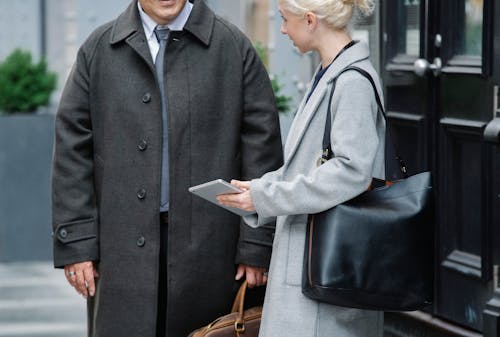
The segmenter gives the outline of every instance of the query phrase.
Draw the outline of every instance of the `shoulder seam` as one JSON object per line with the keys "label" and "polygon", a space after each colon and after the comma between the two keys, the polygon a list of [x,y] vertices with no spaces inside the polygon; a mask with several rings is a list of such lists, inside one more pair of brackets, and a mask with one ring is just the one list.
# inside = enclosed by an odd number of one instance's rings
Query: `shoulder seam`
{"label": "shoulder seam", "polygon": [[[87,65],[89,66],[93,59],[97,51],[98,47],[102,42],[102,40],[106,34],[108,32],[112,29],[114,22],[115,21],[112,21],[105,24],[95,30],[89,37],[86,43],[85,44],[89,43],[89,51],[87,61]],[[96,37],[92,39],[93,35],[96,35]],[[103,30],[100,32],[98,31]]]}
{"label": "shoulder seam", "polygon": [[219,22],[223,27],[229,31],[232,38],[232,41],[235,47],[238,51],[239,53],[242,57],[244,56],[242,53],[241,49],[238,45],[238,40],[234,31],[234,27],[231,26],[228,22],[217,15],[215,15],[215,21]]}

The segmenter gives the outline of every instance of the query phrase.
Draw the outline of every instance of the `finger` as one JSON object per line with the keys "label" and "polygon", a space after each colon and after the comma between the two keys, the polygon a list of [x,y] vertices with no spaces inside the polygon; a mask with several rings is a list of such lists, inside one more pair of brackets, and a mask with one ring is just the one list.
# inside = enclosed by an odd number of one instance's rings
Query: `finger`
{"label": "finger", "polygon": [[69,284],[70,283],[71,285],[71,278],[69,274],[70,270],[69,272],[69,268],[70,267],[66,266],[64,268],[64,274]]}
{"label": "finger", "polygon": [[71,271],[71,274],[68,274],[67,279],[68,277],[68,281],[72,287],[76,288],[77,282],[77,278],[76,273],[75,271]]}
{"label": "finger", "polygon": [[239,208],[247,211],[251,211],[253,210],[249,203],[250,196],[246,194],[249,192],[243,192],[245,193],[238,194],[231,196],[221,196],[219,200],[219,201],[222,205],[235,208]]}
{"label": "finger", "polygon": [[237,269],[237,274],[236,272],[235,280],[239,280],[244,276],[245,272],[245,267],[240,265],[239,265]]}
{"label": "finger", "polygon": [[238,194],[230,193],[227,194],[220,194],[216,196],[217,200],[226,202],[231,201],[237,200]]}
{"label": "finger", "polygon": [[232,207],[241,207],[240,203],[236,197],[237,196],[219,196],[217,199],[222,205]]}
{"label": "finger", "polygon": [[74,270],[73,271],[72,266],[66,266],[64,269],[64,273],[67,280],[69,284],[73,287],[75,287],[76,278],[76,274]]}
{"label": "finger", "polygon": [[215,198],[220,202],[218,203],[223,203],[228,201],[231,197],[229,195],[221,194],[223,195],[219,195]]}
{"label": "finger", "polygon": [[261,276],[261,284],[259,285],[264,286],[267,282],[267,271],[266,269],[262,269]]}
{"label": "finger", "polygon": [[259,272],[255,272],[256,286],[262,286],[263,284],[263,275],[261,271],[257,271]]}
{"label": "finger", "polygon": [[85,281],[83,270],[77,270],[76,273],[76,288],[79,293],[85,298],[87,298],[88,295],[86,286]]}
{"label": "finger", "polygon": [[249,288],[252,288],[256,286],[257,285],[257,281],[255,275],[255,273],[250,272],[249,274],[247,271],[246,276],[246,278],[248,285]]}
{"label": "finger", "polygon": [[250,189],[250,182],[247,181],[231,180],[231,184],[241,189],[247,190]]}
{"label": "finger", "polygon": [[266,269],[262,269],[262,284],[260,285],[264,286],[267,283],[268,279],[268,271]]}
{"label": "finger", "polygon": [[99,274],[96,268],[94,266],[93,268],[94,278],[99,278],[100,275]]}
{"label": "finger", "polygon": [[83,270],[84,276],[84,278],[87,285],[88,293],[92,298],[95,294],[95,284],[93,268],[87,268]]}
{"label": "finger", "polygon": [[223,206],[234,207],[238,208],[240,204],[237,202],[235,202],[231,200],[221,200],[220,202]]}
{"label": "finger", "polygon": [[249,274],[251,274],[254,280],[255,286],[259,286],[260,284],[262,273],[262,271],[258,268],[251,267],[247,267],[247,279]]}

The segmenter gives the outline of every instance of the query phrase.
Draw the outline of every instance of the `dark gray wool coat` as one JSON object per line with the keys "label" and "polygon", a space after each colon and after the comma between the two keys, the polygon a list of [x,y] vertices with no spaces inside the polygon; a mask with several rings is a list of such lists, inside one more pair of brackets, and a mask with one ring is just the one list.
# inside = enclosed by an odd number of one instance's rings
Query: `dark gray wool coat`
{"label": "dark gray wool coat", "polygon": [[[87,260],[96,261],[99,274],[96,297],[89,300],[89,335],[97,337],[155,337],[159,260],[159,190],[161,158],[161,106],[153,62],[142,27],[136,1],[114,21],[97,29],[80,48],[75,65],[65,87],[57,114],[53,182],[54,263],[56,267]],[[165,76],[169,132],[170,181],[170,204],[168,238],[168,298],[167,329],[169,337],[185,337],[190,330],[208,323],[218,316],[229,312],[237,286],[234,280],[236,263],[258,266],[267,266],[270,258],[273,228],[255,230],[242,224],[238,216],[190,194],[188,187],[218,178],[238,178],[249,180],[279,167],[283,161],[278,116],[268,75],[250,42],[237,28],[219,18],[200,0],[194,0],[194,8],[183,31],[171,33],[165,61]]]}

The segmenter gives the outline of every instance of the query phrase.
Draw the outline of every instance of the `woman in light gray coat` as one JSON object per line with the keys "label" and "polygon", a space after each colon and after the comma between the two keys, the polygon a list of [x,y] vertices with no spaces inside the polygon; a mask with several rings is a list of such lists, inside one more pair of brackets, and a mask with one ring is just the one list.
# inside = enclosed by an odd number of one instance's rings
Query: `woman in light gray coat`
{"label": "woman in light gray coat", "polygon": [[290,130],[285,147],[285,163],[281,168],[249,182],[233,181],[232,183],[246,191],[239,194],[219,196],[219,200],[222,204],[247,210],[256,210],[257,216],[246,217],[247,224],[254,226],[262,225],[277,215],[277,224],[260,335],[262,337],[375,337],[382,336],[383,313],[334,306],[310,300],[301,293],[301,284],[307,214],[323,211],[352,198],[366,190],[370,184],[372,177],[385,178],[384,166],[385,124],[383,117],[378,111],[374,91],[369,81],[358,72],[348,71],[338,77],[331,104],[332,118],[331,142],[334,158],[317,167],[317,160],[321,157],[322,141],[332,80],[346,67],[354,65],[367,71],[375,80],[379,94],[382,98],[379,79],[369,60],[369,49],[365,43],[352,41],[346,27],[356,6],[364,13],[370,13],[373,8],[371,0],[279,0],[280,11],[283,18],[282,33],[287,34],[301,52],[316,51],[320,54],[321,63],[298,110]]}

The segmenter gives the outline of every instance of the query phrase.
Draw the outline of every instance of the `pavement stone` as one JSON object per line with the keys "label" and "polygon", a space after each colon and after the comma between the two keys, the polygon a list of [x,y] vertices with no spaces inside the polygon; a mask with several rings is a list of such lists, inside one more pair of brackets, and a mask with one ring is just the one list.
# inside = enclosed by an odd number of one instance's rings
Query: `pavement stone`
{"label": "pavement stone", "polygon": [[62,270],[53,269],[51,260],[40,262],[30,262],[0,263],[0,337],[85,337],[87,333],[86,322],[86,301],[74,291],[67,283]]}

